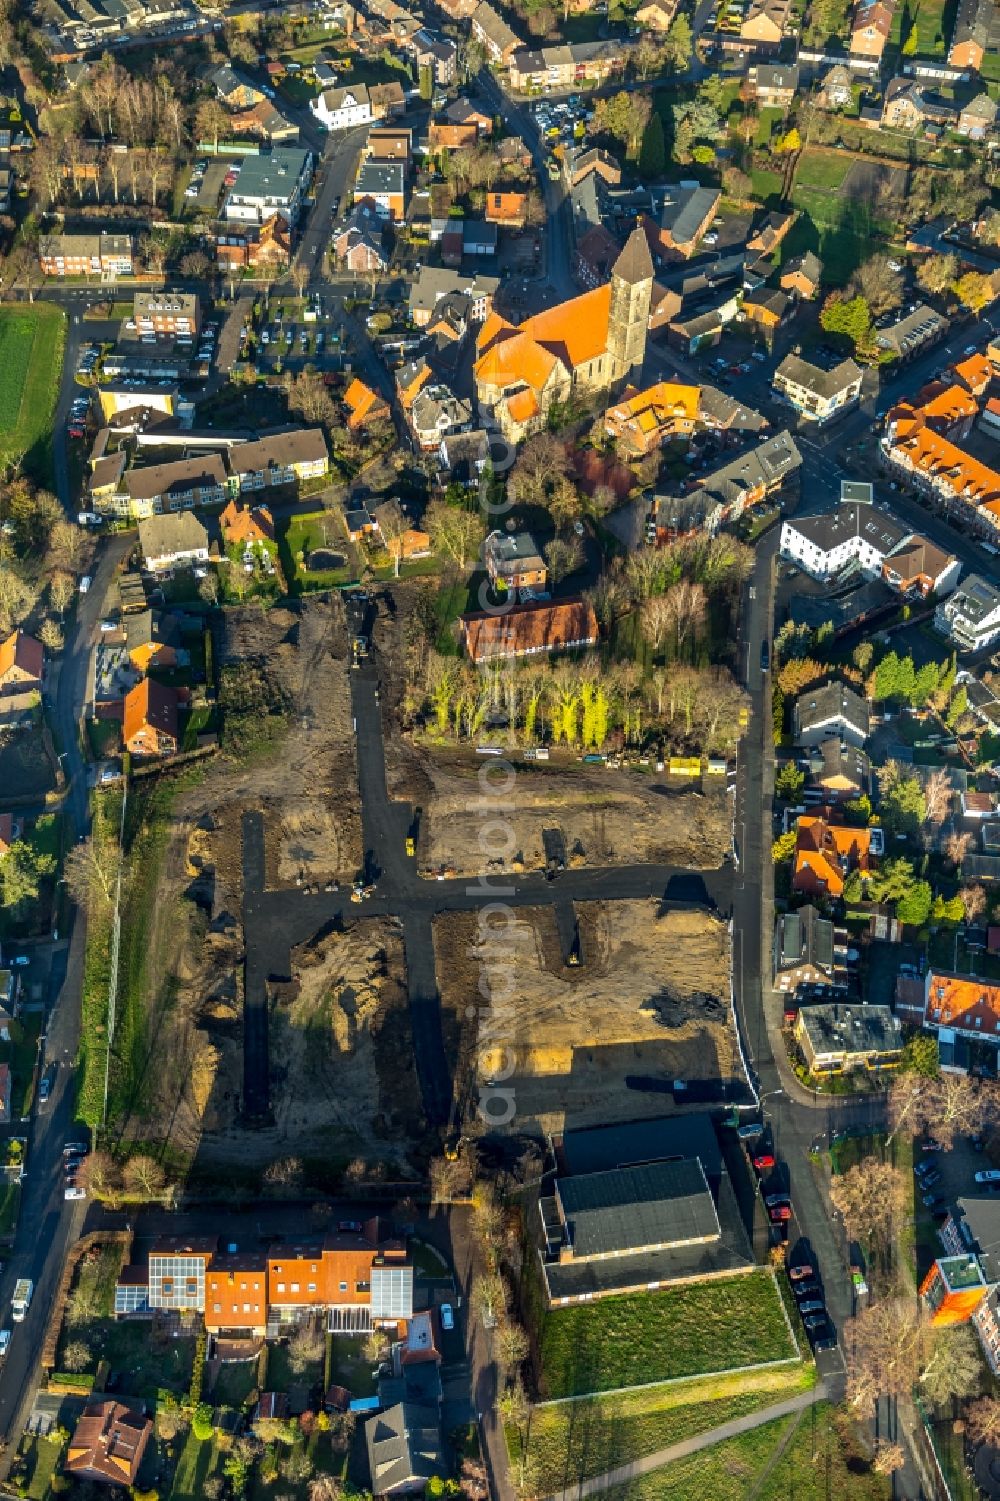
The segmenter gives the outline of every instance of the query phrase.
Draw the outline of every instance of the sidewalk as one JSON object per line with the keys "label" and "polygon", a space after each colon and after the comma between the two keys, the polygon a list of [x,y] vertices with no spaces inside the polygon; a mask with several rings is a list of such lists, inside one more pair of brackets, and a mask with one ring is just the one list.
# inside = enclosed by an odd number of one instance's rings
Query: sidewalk
{"label": "sidewalk", "polygon": [[819,1382],[812,1390],[744,1416],[640,1458],[603,1474],[581,1481],[578,1486],[551,1494],[545,1501],[580,1501],[584,1498],[602,1493],[699,1451],[785,1416],[800,1412],[827,1398],[824,1382]]}

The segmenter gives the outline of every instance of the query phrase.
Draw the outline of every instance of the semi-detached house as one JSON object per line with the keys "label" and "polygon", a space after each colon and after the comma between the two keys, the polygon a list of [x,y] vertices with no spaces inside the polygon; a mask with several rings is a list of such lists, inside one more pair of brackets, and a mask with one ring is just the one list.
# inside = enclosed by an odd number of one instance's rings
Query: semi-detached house
{"label": "semi-detached house", "polygon": [[228,454],[230,474],[240,492],[254,491],[324,477],[329,471],[329,459],[325,440],[321,428],[311,428],[270,435],[251,442],[235,445]]}
{"label": "semi-detached house", "polygon": [[860,398],[863,376],[862,370],[849,357],[830,369],[824,369],[794,354],[788,354],[774,372],[773,385],[803,417],[822,424],[856,404]]}
{"label": "semi-detached house", "polygon": [[350,129],[370,121],[373,117],[369,93],[366,84],[356,84],[326,90],[311,101],[310,108],[317,120],[328,130],[332,132]]}
{"label": "semi-detached house", "polygon": [[515,51],[522,45],[520,39],[487,0],[481,0],[471,18],[471,38],[483,46],[488,62],[504,67],[508,66]]}

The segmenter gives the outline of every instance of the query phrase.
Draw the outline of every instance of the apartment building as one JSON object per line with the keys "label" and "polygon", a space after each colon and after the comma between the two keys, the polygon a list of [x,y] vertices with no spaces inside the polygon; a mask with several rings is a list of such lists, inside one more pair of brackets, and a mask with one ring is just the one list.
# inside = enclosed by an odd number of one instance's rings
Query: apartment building
{"label": "apartment building", "polygon": [[325,90],[310,102],[310,110],[324,128],[332,132],[346,130],[371,121],[373,116],[368,88],[364,83]]}
{"label": "apartment building", "polygon": [[710,227],[721,200],[721,194],[717,188],[685,184],[669,185],[665,191],[658,218],[647,214],[643,221],[651,252],[661,260],[674,261],[691,258],[700,240]]}
{"label": "apartment building", "polygon": [[162,334],[177,338],[189,338],[193,340],[198,334],[201,324],[200,304],[197,294],[167,291],[154,292],[135,292],[133,302],[133,317],[138,334]]}
{"label": "apartment building", "polygon": [[830,580],[852,563],[871,579],[879,576],[886,558],[900,545],[906,535],[905,528],[868,501],[842,501],[835,511],[783,521],[779,543],[780,557],[794,562],[805,572],[817,580]]}
{"label": "apartment building", "polygon": [[881,453],[888,467],[916,489],[939,500],[947,511],[962,516],[974,531],[981,535],[992,536],[1000,529],[1000,472],[977,460],[924,423],[909,431],[889,426],[881,441]]}
{"label": "apartment building", "polygon": [[967,1072],[972,1059],[971,1049],[982,1049],[995,1070],[1000,1040],[1000,986],[978,977],[965,976],[929,969],[924,981],[923,1028],[937,1036],[942,1066],[957,1072]]}
{"label": "apartment building", "polygon": [[855,405],[860,400],[863,372],[851,358],[846,359],[830,369],[822,368],[795,354],[788,354],[774,372],[773,386],[802,416],[821,425]]}
{"label": "apartment building", "polygon": [[831,1075],[862,1070],[876,1072],[899,1065],[903,1042],[901,1024],[888,1005],[833,1003],[800,1007],[795,1024],[795,1036],[810,1072],[815,1075]]}
{"label": "apartment building", "polygon": [[[932,1312],[932,1321],[945,1322],[941,1315],[958,1314],[960,1319],[970,1317],[992,1372],[1000,1375],[1000,1204],[995,1198],[975,1196],[974,1190],[970,1195],[957,1198],[938,1233],[945,1256],[936,1263],[974,1259],[981,1274],[981,1282],[977,1283],[969,1270],[964,1277],[969,1296],[963,1300],[948,1302],[944,1296],[938,1302],[937,1279],[927,1276],[928,1304],[933,1298],[937,1305]],[[952,1294],[956,1291],[954,1273],[950,1278],[946,1269],[938,1272],[940,1280]],[[984,1285],[989,1289],[977,1298],[971,1296],[971,1289]]]}
{"label": "apartment building", "polygon": [[405,214],[405,164],[400,161],[377,161],[369,159],[362,163],[358,173],[353,193],[355,205],[365,201],[373,203],[381,219],[396,222],[401,221]]}
{"label": "apartment building", "polygon": [[991,645],[1000,637],[1000,589],[980,575],[972,574],[935,608],[934,628],[948,638],[960,652],[978,651]]}
{"label": "apartment building", "polygon": [[509,72],[511,87],[523,91],[533,91],[545,89],[563,90],[584,84],[592,85],[606,82],[624,71],[627,55],[625,45],[614,41],[595,41],[583,43],[548,46],[537,50],[523,49],[515,52],[511,59]]}
{"label": "apartment building", "polygon": [[46,235],[40,238],[38,248],[38,263],[43,275],[56,277],[100,275],[106,277],[133,274],[133,241],[131,235],[101,233],[96,235],[76,234]]}
{"label": "apartment building", "polygon": [[547,578],[547,567],[531,535],[525,532],[511,534],[495,530],[487,537],[483,547],[483,554],[487,572],[493,585],[508,590],[531,589],[544,589]]}
{"label": "apartment building", "polygon": [[223,503],[227,497],[227,476],[224,461],[219,454],[205,454],[199,456],[129,469],[123,478],[124,494],[115,495],[112,509],[136,519],[147,518],[166,512],[176,512]]}
{"label": "apartment building", "polygon": [[229,472],[236,489],[243,493],[326,477],[329,470],[329,456],[322,430],[317,427],[270,435],[254,441],[235,445],[228,453]]}
{"label": "apartment building", "polygon": [[291,227],[297,223],[305,195],[312,177],[313,157],[309,151],[296,148],[283,148],[266,155],[245,157],[240,173],[225,202],[223,217],[230,222],[262,223],[276,213],[281,215]]}
{"label": "apartment building", "polygon": [[483,46],[488,62],[507,68],[516,50],[522,45],[520,39],[487,0],[482,0],[471,16],[471,38]]}

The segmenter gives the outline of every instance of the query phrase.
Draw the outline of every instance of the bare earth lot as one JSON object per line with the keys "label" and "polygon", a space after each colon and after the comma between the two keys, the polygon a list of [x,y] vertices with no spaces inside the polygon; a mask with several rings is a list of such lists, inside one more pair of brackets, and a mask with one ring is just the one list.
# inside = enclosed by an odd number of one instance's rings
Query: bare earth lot
{"label": "bare earth lot", "polygon": [[449,914],[434,920],[435,951],[450,1055],[459,1059],[455,1082],[460,1096],[474,1089],[476,1080],[505,1065],[493,1038],[466,1012],[483,990],[507,988],[510,1000],[496,1006],[496,1035],[514,1051],[518,1120],[533,1119],[546,1131],[560,1130],[567,1121],[577,1124],[663,1113],[671,1097],[628,1090],[623,1083],[627,1074],[714,1080],[732,1075],[736,1050],[729,1004],[730,944],[726,925],[704,911],[671,911],[659,917],[653,902],[582,903],[577,909],[583,962],[577,968],[565,964],[555,912],[551,908],[519,909],[520,926],[499,951],[482,947],[475,914]]}
{"label": "bare earth lot", "polygon": [[[519,767],[510,800],[514,807],[501,815],[514,834],[514,852],[507,868],[532,870],[545,866],[545,834],[554,830],[563,838],[569,867],[649,862],[707,869],[718,867],[729,844],[731,808],[724,788],[697,789],[683,779],[648,776],[587,766],[569,758],[540,768]],[[422,868],[447,868],[461,875],[479,872],[486,866],[480,840],[486,816],[477,802],[481,795],[478,777],[482,764],[472,752],[417,748],[392,735],[387,738],[387,775],[391,794],[420,808],[418,855]]]}

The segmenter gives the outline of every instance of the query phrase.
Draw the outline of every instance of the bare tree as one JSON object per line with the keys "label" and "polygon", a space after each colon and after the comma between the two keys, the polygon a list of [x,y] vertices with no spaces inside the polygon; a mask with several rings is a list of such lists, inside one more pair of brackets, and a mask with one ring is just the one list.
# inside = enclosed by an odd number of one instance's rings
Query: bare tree
{"label": "bare tree", "polygon": [[161,1192],[165,1183],[165,1174],[159,1163],[153,1158],[145,1154],[139,1154],[128,1161],[125,1166],[123,1176],[126,1189],[134,1193],[139,1193],[152,1197]]}
{"label": "bare tree", "polygon": [[960,889],[959,895],[965,910],[966,921],[971,924],[985,911],[987,904],[986,893],[982,885],[974,883],[968,883]]}
{"label": "bare tree", "polygon": [[902,1173],[890,1163],[868,1156],[831,1180],[830,1199],[843,1217],[845,1228],[851,1237],[886,1244],[890,1243],[897,1227],[903,1219],[907,1197],[907,1185]]}
{"label": "bare tree", "polygon": [[919,1309],[909,1298],[889,1297],[870,1305],[845,1324],[843,1346],[848,1358],[847,1401],[861,1417],[872,1418],[879,1398],[909,1396],[920,1372],[924,1346],[924,1326]]}
{"label": "bare tree", "polygon": [[940,767],[932,772],[924,787],[924,792],[927,822],[938,826],[946,819],[951,809],[952,789],[948,773]]}
{"label": "bare tree", "polygon": [[530,1348],[527,1335],[521,1326],[508,1318],[498,1324],[494,1337],[494,1350],[497,1362],[503,1371],[508,1374],[517,1370],[527,1357]]}
{"label": "bare tree", "polygon": [[91,1360],[91,1349],[83,1340],[74,1340],[67,1344],[64,1350],[61,1364],[62,1368],[71,1373],[77,1373],[86,1370]]}
{"label": "bare tree", "polygon": [[108,1152],[94,1151],[85,1158],[78,1174],[78,1179],[91,1197],[102,1199],[113,1199],[120,1189],[122,1179],[118,1165]]}
{"label": "bare tree", "polygon": [[921,1391],[935,1406],[940,1407],[954,1399],[963,1399],[976,1395],[981,1389],[983,1368],[978,1337],[970,1324],[939,1328],[928,1341],[928,1349],[918,1378]]}
{"label": "bare tree", "polygon": [[950,834],[945,842],[944,851],[946,859],[956,868],[960,868],[973,842],[971,833],[965,832],[955,832]]}
{"label": "bare tree", "polygon": [[1000,1446],[1000,1398],[993,1396],[985,1396],[967,1406],[965,1414],[966,1430],[972,1442]]}
{"label": "bare tree", "polygon": [[42,623],[37,632],[38,638],[50,654],[58,654],[64,647],[64,633],[57,621],[51,617],[47,617]]}
{"label": "bare tree", "polygon": [[67,572],[57,571],[51,575],[49,582],[49,597],[53,607],[62,618],[75,593],[75,585],[73,579]]}
{"label": "bare tree", "polygon": [[384,542],[393,562],[394,576],[398,578],[403,554],[403,538],[410,525],[398,499],[392,498],[380,506],[377,511],[377,523]]}

